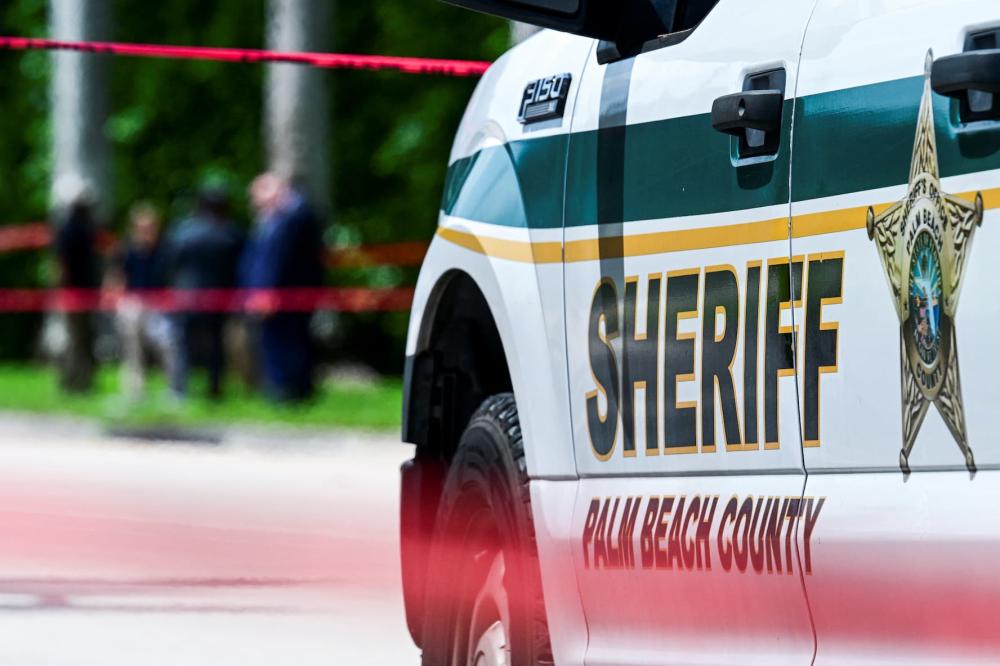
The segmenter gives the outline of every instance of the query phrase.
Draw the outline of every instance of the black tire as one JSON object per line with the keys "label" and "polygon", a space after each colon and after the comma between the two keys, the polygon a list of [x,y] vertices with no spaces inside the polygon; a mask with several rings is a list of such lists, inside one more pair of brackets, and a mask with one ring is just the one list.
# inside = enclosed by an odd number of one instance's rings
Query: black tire
{"label": "black tire", "polygon": [[462,436],[446,478],[436,519],[428,574],[427,607],[424,617],[423,664],[427,666],[464,666],[505,662],[492,660],[477,661],[473,653],[481,643],[506,642],[507,662],[512,666],[552,664],[552,658],[542,590],[521,431],[514,396],[508,393],[489,397],[474,414]]}

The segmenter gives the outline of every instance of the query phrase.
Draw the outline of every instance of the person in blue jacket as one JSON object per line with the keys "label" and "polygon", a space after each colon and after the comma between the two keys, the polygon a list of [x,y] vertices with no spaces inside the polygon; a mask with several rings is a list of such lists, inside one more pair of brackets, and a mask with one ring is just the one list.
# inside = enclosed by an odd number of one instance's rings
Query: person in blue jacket
{"label": "person in blue jacket", "polygon": [[259,217],[256,232],[243,263],[248,285],[254,291],[247,308],[259,317],[259,343],[266,391],[273,400],[284,402],[307,400],[314,392],[314,368],[315,358],[310,331],[311,312],[292,306],[289,296],[300,290],[322,286],[324,274],[322,230],[318,215],[299,187],[273,173],[265,173],[255,179],[250,189],[250,197]]}

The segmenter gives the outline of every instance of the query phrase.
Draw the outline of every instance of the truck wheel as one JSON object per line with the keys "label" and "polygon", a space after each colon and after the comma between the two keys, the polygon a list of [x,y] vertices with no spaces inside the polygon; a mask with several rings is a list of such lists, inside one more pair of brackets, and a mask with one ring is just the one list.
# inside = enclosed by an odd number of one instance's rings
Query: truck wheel
{"label": "truck wheel", "polygon": [[430,666],[516,666],[552,663],[532,517],[527,473],[516,404],[512,394],[500,394],[487,399],[472,418],[461,439],[449,469],[436,518],[434,539],[428,567],[427,605],[423,635],[423,664]]}

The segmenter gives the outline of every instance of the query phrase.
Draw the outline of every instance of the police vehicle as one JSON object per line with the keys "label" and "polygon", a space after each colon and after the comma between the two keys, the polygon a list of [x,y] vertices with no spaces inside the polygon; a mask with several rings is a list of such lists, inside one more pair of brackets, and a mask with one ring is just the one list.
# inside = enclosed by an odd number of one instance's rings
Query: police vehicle
{"label": "police vehicle", "polygon": [[951,664],[1000,662],[1000,358],[1000,4],[993,0],[448,0],[458,5],[549,28],[503,55],[482,78],[456,135],[436,234],[419,277],[408,340],[403,439],[417,447],[402,472],[402,561],[407,620],[427,664]]}

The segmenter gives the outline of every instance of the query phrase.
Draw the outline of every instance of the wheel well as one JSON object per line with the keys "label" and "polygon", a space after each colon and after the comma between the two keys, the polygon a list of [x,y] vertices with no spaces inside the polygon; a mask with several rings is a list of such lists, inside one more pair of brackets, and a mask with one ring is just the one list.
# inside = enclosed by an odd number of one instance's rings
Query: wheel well
{"label": "wheel well", "polygon": [[512,386],[507,361],[494,319],[483,294],[471,277],[461,271],[453,271],[442,278],[428,306],[418,341],[418,353],[407,358],[404,380],[403,440],[417,445],[423,455],[431,454],[447,462],[453,455],[459,439],[472,415],[485,399],[492,395],[512,391]]}
{"label": "wheel well", "polygon": [[420,332],[416,354],[406,358],[403,388],[403,440],[417,445],[416,455],[401,468],[401,554],[404,602],[408,627],[416,645],[421,646],[428,558],[443,482],[463,431],[478,408],[490,396],[511,391],[511,378],[497,327],[484,296],[472,278],[460,271],[453,271],[441,279],[429,300]]}

